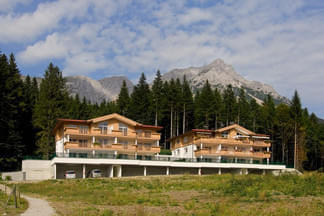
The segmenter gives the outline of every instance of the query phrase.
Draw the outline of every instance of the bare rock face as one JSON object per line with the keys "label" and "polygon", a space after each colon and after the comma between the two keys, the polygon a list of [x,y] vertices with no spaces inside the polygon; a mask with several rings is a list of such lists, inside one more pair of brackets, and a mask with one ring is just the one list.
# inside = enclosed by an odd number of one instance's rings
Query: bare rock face
{"label": "bare rock face", "polygon": [[131,94],[133,87],[133,83],[126,77],[121,76],[105,78],[100,80],[94,80],[88,77],[84,76],[67,76],[66,79],[66,86],[70,95],[74,96],[78,94],[81,100],[84,97],[92,103],[100,103],[104,100],[109,101],[115,100],[119,93],[124,79]]}
{"label": "bare rock face", "polygon": [[204,83],[208,80],[211,86],[219,88],[221,91],[225,89],[227,85],[232,85],[233,89],[238,89],[243,88],[246,92],[251,98],[255,98],[258,102],[262,102],[267,94],[271,94],[274,99],[277,103],[281,102],[288,103],[289,101],[288,99],[280,95],[269,85],[256,81],[251,81],[247,80],[237,73],[232,66],[227,64],[221,59],[217,59],[209,64],[201,67],[191,67],[183,69],[175,69],[163,74],[162,79],[165,80],[178,79],[182,80],[184,75],[185,75],[193,90],[199,89],[203,87]]}

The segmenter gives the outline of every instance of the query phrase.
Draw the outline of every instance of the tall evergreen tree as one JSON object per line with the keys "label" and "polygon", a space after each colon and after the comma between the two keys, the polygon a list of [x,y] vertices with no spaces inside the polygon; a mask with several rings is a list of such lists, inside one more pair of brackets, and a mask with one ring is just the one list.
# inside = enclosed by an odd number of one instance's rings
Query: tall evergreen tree
{"label": "tall evergreen tree", "polygon": [[[294,94],[290,108],[290,110],[291,116],[294,121],[294,149],[294,168],[300,168],[300,164],[298,162],[299,158],[298,157],[299,153],[298,150],[300,146],[297,145],[302,142],[302,138],[300,128],[302,124],[302,108],[300,98],[297,91],[295,91]],[[301,140],[298,139],[300,138]]]}
{"label": "tall evergreen tree", "polygon": [[246,95],[244,89],[241,88],[240,91],[237,106],[237,123],[245,127],[249,126],[248,125],[249,117],[249,112],[250,112],[249,108],[249,104],[246,98]]}
{"label": "tall evergreen tree", "polygon": [[217,130],[220,125],[221,121],[221,115],[223,111],[224,107],[222,96],[218,89],[216,88],[215,87],[214,94],[213,106],[214,116],[214,126],[215,130],[216,128]]}
{"label": "tall evergreen tree", "polygon": [[226,125],[228,125],[233,122],[235,121],[235,116],[236,104],[236,100],[235,95],[233,89],[231,85],[228,85],[225,91],[224,92],[223,99],[224,97],[224,108],[226,121]]}
{"label": "tall evergreen tree", "polygon": [[68,94],[65,88],[65,81],[62,76],[62,73],[57,66],[54,66],[51,62],[46,71],[43,79],[40,85],[40,89],[39,98],[35,104],[34,117],[34,125],[40,130],[37,134],[37,140],[38,152],[45,158],[49,158],[51,154],[53,154],[55,149],[54,138],[52,132],[55,126],[57,118],[65,117],[65,112],[66,106],[64,102]]}
{"label": "tall evergreen tree", "polygon": [[20,162],[22,158],[26,148],[23,142],[24,115],[25,109],[25,104],[23,100],[23,83],[20,76],[20,73],[16,64],[15,59],[13,54],[11,54],[8,63],[7,57],[3,54],[0,60],[0,75],[1,93],[0,99],[1,111],[0,115],[1,121],[0,127],[1,131],[0,144],[0,150],[1,154],[0,165],[3,166],[3,170],[15,170],[20,166]]}
{"label": "tall evergreen tree", "polygon": [[123,83],[119,94],[117,100],[117,104],[119,111],[120,114],[126,116],[128,116],[129,109],[130,103],[130,99],[128,90],[127,85],[125,80],[123,80]]}
{"label": "tall evergreen tree", "polygon": [[184,133],[188,130],[191,130],[194,126],[194,108],[193,95],[188,82],[185,75],[184,74],[182,85],[182,108],[183,106],[182,113],[182,133]]}
{"label": "tall evergreen tree", "polygon": [[161,76],[162,78],[160,71],[158,70],[156,74],[156,76],[153,82],[152,89],[152,100],[154,112],[154,124],[157,126],[159,124],[162,117],[161,114],[162,110],[161,103],[163,99],[162,98],[162,94],[163,82]]}
{"label": "tall evergreen tree", "polygon": [[138,121],[144,124],[152,124],[153,122],[152,117],[152,113],[150,109],[151,107],[151,92],[148,83],[146,82],[146,78],[143,72],[137,85],[135,86],[133,91],[131,95],[130,110],[129,108],[130,117],[136,121]]}

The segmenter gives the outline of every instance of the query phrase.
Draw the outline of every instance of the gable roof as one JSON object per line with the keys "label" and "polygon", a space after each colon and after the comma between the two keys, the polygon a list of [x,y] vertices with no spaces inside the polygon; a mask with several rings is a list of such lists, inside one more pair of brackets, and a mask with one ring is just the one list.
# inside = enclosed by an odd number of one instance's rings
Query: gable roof
{"label": "gable roof", "polygon": [[234,124],[229,126],[216,130],[216,132],[220,132],[221,133],[225,131],[232,130],[230,129],[235,129],[240,132],[246,135],[255,135],[255,133],[237,124]]}
{"label": "gable roof", "polygon": [[141,124],[137,122],[123,116],[116,113],[112,113],[114,114],[111,114],[95,118],[91,119],[88,120],[94,123],[95,123],[108,120],[111,119],[116,119],[133,126],[140,125],[141,125]]}

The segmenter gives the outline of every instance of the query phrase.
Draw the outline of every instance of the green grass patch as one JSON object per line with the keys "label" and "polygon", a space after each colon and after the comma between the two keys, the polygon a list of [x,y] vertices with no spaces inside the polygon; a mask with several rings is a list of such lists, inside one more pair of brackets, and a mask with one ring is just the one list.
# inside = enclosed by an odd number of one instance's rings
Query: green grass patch
{"label": "green grass patch", "polygon": [[321,215],[324,211],[324,174],[313,172],[302,176],[292,175],[273,176],[269,175],[219,175],[197,176],[188,175],[176,176],[145,177],[113,179],[86,179],[64,180],[50,180],[37,183],[19,184],[21,191],[30,194],[36,194],[48,198],[55,206],[58,213],[64,215],[171,215],[297,215]]}

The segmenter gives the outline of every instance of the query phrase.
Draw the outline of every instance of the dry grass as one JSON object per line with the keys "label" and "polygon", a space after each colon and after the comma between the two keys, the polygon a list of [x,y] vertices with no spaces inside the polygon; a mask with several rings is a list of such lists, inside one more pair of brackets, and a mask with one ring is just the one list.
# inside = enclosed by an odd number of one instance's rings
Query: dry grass
{"label": "dry grass", "polygon": [[113,179],[100,179],[52,180],[35,183],[24,184],[20,185],[21,190],[26,193],[46,197],[55,208],[58,214],[63,215],[250,215],[324,215],[324,174],[309,173],[303,176],[293,176],[289,175],[280,177],[255,175],[241,176],[226,175],[194,176],[189,175],[179,176],[168,176]]}

